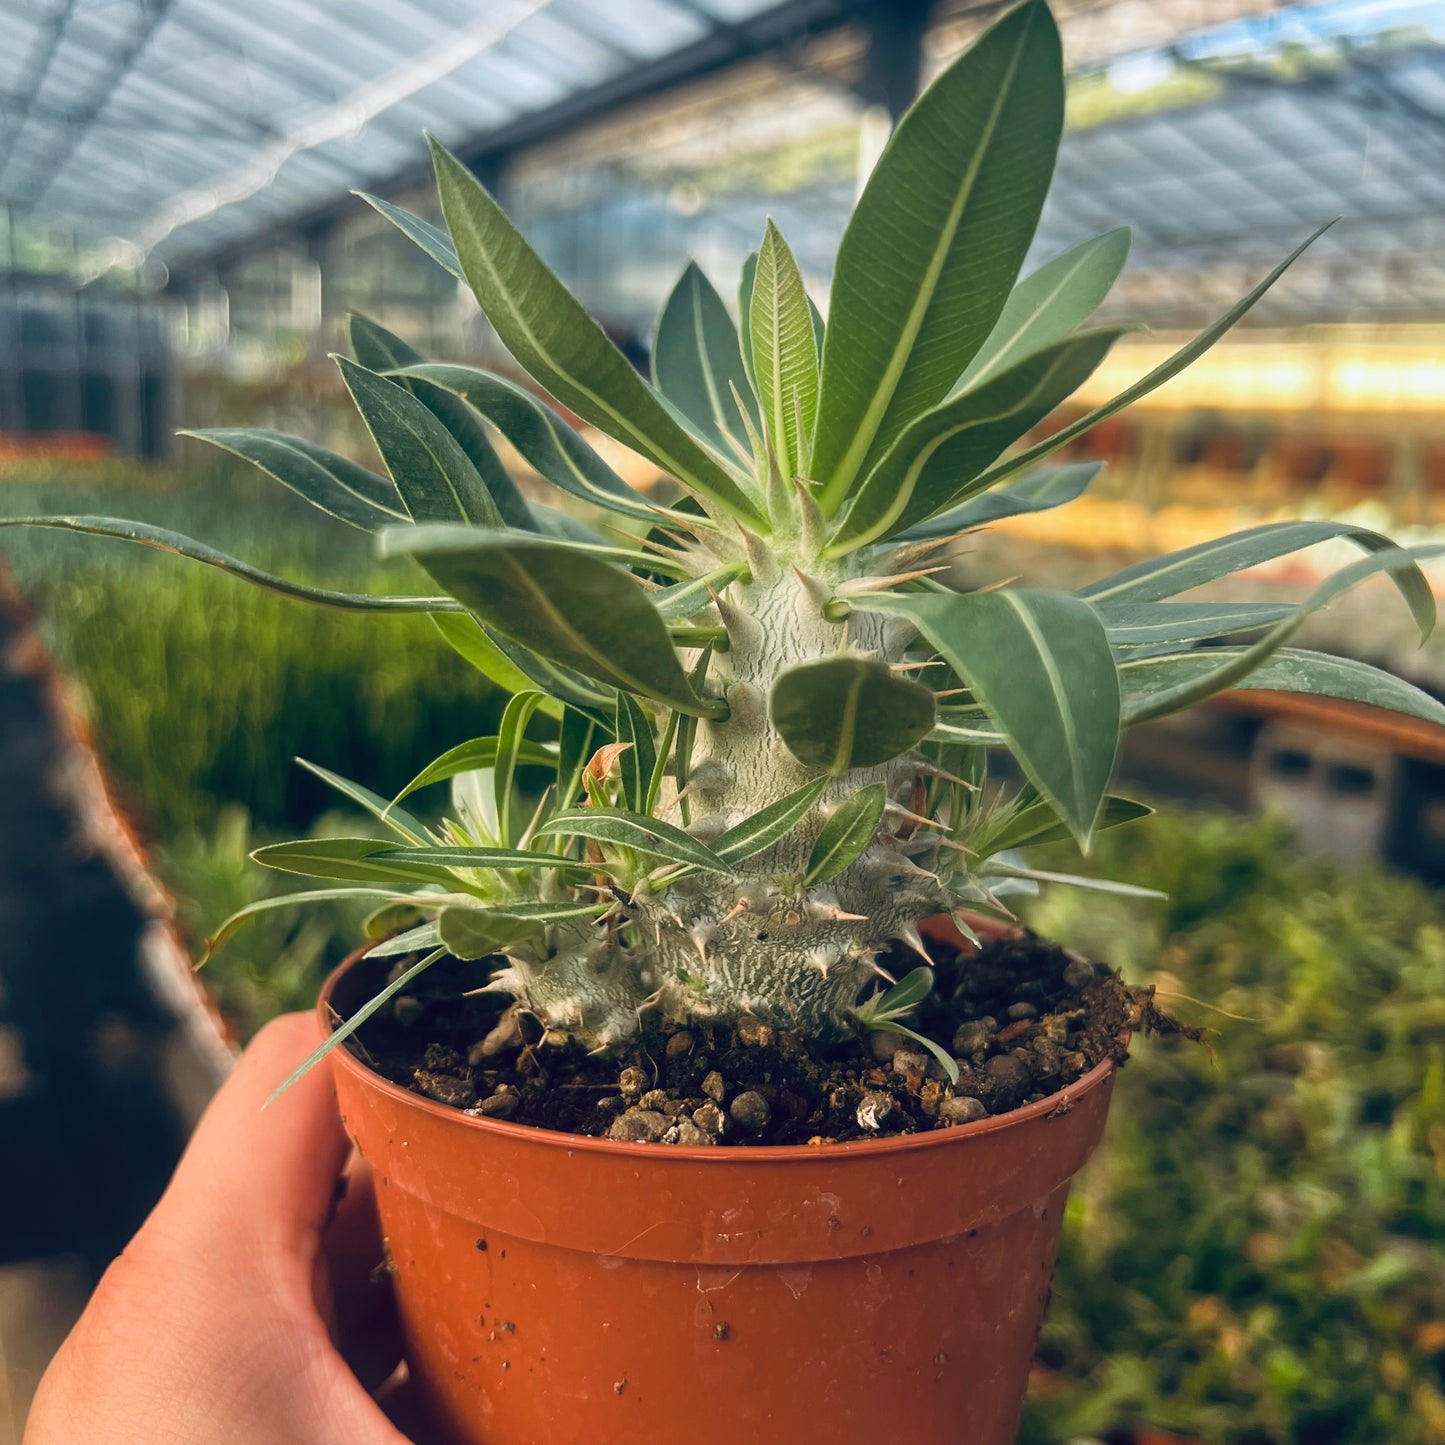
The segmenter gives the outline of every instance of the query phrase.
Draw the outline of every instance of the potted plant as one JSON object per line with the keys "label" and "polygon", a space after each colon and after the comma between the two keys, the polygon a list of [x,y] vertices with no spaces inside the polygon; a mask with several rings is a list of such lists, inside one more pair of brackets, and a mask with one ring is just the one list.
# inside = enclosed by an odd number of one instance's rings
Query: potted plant
{"label": "potted plant", "polygon": [[[1049,454],[1186,367],[1254,304],[1288,260],[1213,325],[1121,396],[1033,445],[1025,437],[1096,368],[1121,330],[1086,325],[1124,264],[1128,236],[1115,230],[1018,278],[1050,181],[1064,114],[1059,36],[1045,0],[1026,0],[938,78],[896,128],[840,243],[827,322],[810,303],[787,243],[771,224],[741,277],[739,326],[698,268],[688,267],[658,321],[651,384],[635,372],[456,158],[433,146],[445,230],[377,199],[371,203],[473,290],[499,337],[544,394],[654,462],[681,493],[667,502],[637,494],[535,393],[473,367],[428,362],[382,328],[357,317],[341,372],[390,476],[291,437],[237,428],[203,434],[428,572],[445,596],[346,595],[279,580],[173,532],[99,517],[12,519],[132,539],[224,567],[262,585],[334,607],[430,612],[445,639],[512,696],[498,733],[451,749],[393,800],[323,771],[391,833],[261,848],[262,863],[326,880],[324,889],[254,905],[221,928],[216,945],[261,908],[339,896],[375,897],[371,947],[328,982],[320,1008],[343,1114],[374,1170],[415,1380],[444,1440],[463,1442],[912,1440],[1002,1445],[1013,1437],[1069,1180],[1100,1138],[1114,1066],[1134,1029],[1163,1018],[1104,969],[1007,927],[1006,891],[1042,881],[1016,849],[1125,822],[1148,810],[1107,792],[1121,730],[1239,685],[1327,693],[1441,721],[1445,710],[1406,684],[1360,665],[1287,647],[1302,619],[1353,583],[1384,573],[1427,631],[1434,600],[1413,554],[1345,522],[1280,522],[1139,564],[1072,594],[1006,585],[960,594],[934,575],[950,541],[1001,517],[1064,504],[1085,490],[1097,466],[1038,467]],[[1332,537],[1364,552],[1298,607],[1174,600],[1211,580]],[[527,500],[498,458],[493,429],[542,477],[604,522]],[[448,781],[452,808],[437,826],[406,811],[407,794]],[[1011,753],[1026,782],[1007,799],[985,779],[989,752]],[[517,776],[546,769],[542,799],[522,805]]]}

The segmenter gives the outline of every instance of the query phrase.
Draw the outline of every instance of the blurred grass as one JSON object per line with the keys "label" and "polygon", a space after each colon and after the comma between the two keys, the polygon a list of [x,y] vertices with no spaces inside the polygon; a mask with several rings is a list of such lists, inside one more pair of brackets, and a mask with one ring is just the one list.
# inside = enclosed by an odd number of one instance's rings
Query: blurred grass
{"label": "blurred grass", "polygon": [[1271,823],[1171,814],[1104,836],[1090,870],[1167,890],[1169,903],[1147,904],[1056,889],[1028,910],[1034,927],[1122,967],[1131,981],[1157,980],[1165,1006],[1212,1030],[1209,1051],[1170,1041],[1142,1041],[1120,1079],[1105,1148],[1081,1178],[1067,1213],[1065,1240],[1022,1445],[1125,1439],[1146,1423],[1212,1445],[1425,1445],[1445,1441],[1445,926],[1439,895],[1418,882],[1371,869],[1352,874],[1293,855],[1283,830]]}

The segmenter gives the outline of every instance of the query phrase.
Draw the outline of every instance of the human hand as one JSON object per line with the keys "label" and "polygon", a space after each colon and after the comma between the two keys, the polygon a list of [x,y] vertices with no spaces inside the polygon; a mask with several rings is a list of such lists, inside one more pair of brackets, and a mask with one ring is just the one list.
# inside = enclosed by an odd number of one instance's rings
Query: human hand
{"label": "human hand", "polygon": [[278,1018],[258,1035],[206,1112],[165,1194],[137,1236],[104,1275],[88,1307],[40,1383],[23,1445],[397,1445],[409,1445],[373,1397],[400,1359],[388,1287],[371,1282],[382,1255],[369,1178],[363,1165],[346,1168],[349,1146],[339,1123],[329,1067],[315,1069],[263,1111],[267,1096],[316,1045],[316,1025],[308,1015]]}

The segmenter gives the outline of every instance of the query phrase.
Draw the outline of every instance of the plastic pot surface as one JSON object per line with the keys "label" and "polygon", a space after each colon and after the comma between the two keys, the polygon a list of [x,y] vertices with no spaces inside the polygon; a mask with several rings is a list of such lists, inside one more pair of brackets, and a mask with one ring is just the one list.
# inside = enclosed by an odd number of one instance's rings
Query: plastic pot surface
{"label": "plastic pot surface", "polygon": [[[332,1056],[346,1130],[372,1166],[416,1392],[444,1445],[908,1445],[1012,1445],[1052,1274],[1068,1183],[1100,1142],[1114,1067],[1106,1062],[1052,1098],[975,1124],[907,1137],[819,1147],[697,1148],[617,1143],[472,1117],[394,1085],[341,1048]],[[319,1023],[355,1012],[390,963],[356,958],[329,978],[319,1003]]]}

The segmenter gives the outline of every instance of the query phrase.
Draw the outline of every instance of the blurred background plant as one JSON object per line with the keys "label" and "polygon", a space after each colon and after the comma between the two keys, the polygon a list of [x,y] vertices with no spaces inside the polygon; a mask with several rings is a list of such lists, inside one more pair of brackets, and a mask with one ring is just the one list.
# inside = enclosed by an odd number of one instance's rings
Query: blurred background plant
{"label": "blurred background plant", "polygon": [[1419,1445],[1445,1440],[1445,1258],[1445,932],[1437,894],[1423,884],[1373,868],[1355,872],[1298,856],[1277,823],[1179,812],[1104,836],[1089,868],[1168,891],[1169,902],[1153,905],[1058,890],[1032,903],[1028,923],[1158,985],[1164,1006],[1211,1029],[1208,1050],[1143,1040],[1121,1076],[1105,1149],[1081,1178],[1071,1204],[1022,1445],[1134,1440],[1135,1429],[1158,1426],[1205,1445]]}

